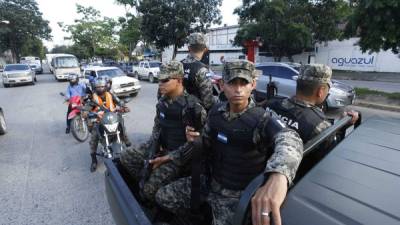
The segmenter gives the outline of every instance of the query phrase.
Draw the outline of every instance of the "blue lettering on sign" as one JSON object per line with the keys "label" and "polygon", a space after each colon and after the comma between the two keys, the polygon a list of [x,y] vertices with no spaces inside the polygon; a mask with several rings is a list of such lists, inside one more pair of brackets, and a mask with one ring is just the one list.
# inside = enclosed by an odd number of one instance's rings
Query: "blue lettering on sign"
{"label": "blue lettering on sign", "polygon": [[368,65],[373,65],[374,61],[374,56],[373,56],[369,58],[363,57],[355,57],[351,58],[343,57],[338,57],[340,58],[335,57],[331,59],[331,63],[340,66],[354,66],[359,65],[363,66]]}

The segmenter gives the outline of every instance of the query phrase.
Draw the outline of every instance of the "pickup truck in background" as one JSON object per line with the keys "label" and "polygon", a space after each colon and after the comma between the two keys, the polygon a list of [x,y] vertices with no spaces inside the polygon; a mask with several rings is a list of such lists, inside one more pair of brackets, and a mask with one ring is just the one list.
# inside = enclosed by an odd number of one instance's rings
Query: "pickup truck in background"
{"label": "pickup truck in background", "polygon": [[[289,190],[284,203],[281,209],[282,221],[284,225],[334,225],[339,224],[354,225],[365,224],[369,225],[382,224],[388,225],[400,224],[400,202],[397,197],[400,186],[400,119],[369,118],[345,137],[339,138],[334,148],[324,149],[318,147],[326,140],[339,131],[343,132],[351,117],[345,117],[308,142],[304,147],[304,156],[293,185]],[[146,208],[138,194],[138,185],[123,168],[118,161],[106,160],[105,164],[107,169],[105,175],[106,194],[113,217],[117,225],[154,225],[160,222],[157,218],[163,218],[163,222],[169,222],[170,224],[191,225],[193,221],[184,218],[165,215],[159,217]],[[244,190],[235,213],[232,223],[234,225],[251,225],[250,201],[255,192],[263,183],[265,179],[264,174],[260,174]],[[202,217],[210,218],[209,208],[202,206]],[[211,224],[210,220],[201,224]]]}
{"label": "pickup truck in background", "polygon": [[158,80],[158,76],[160,69],[161,62],[157,61],[142,61],[136,66],[134,65],[132,69],[135,78],[136,76],[139,80],[144,79],[145,79],[152,83],[156,82]]}
{"label": "pickup truck in background", "polygon": [[43,72],[42,64],[40,59],[39,57],[31,56],[20,57],[20,63],[22,64],[26,64],[30,66],[32,70],[34,70],[36,74],[42,74]]}

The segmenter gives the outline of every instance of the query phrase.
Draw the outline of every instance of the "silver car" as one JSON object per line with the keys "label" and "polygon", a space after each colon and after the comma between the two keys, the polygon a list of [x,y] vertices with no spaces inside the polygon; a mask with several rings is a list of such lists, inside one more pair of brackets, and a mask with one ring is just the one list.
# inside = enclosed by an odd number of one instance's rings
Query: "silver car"
{"label": "silver car", "polygon": [[[257,69],[262,71],[262,75],[259,76],[257,83],[256,90],[254,94],[257,100],[261,100],[266,98],[266,88],[269,81],[269,75],[271,75],[273,81],[276,83],[278,91],[277,90],[278,96],[286,97],[290,97],[295,95],[296,91],[296,81],[298,77],[300,66],[300,64],[292,63],[284,63],[270,62],[266,63],[256,64]],[[332,80],[333,85],[329,91],[329,95],[327,99],[325,107],[328,109],[335,108],[340,108],[348,105],[353,104],[355,97],[355,91],[353,87],[349,85],[339,82],[335,80]]]}
{"label": "silver car", "polygon": [[2,73],[3,86],[6,87],[10,87],[11,85],[23,83],[28,83],[32,85],[37,81],[36,76],[36,74],[34,70],[32,70],[30,66],[26,64],[7,64],[4,68],[3,72]]}

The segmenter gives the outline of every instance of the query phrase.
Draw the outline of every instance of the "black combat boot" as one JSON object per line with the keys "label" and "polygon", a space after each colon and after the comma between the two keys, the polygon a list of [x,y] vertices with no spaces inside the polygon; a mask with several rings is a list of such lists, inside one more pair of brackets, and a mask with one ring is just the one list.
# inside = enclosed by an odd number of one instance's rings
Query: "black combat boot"
{"label": "black combat boot", "polygon": [[90,170],[92,173],[96,171],[97,165],[97,160],[96,155],[95,153],[91,153],[91,158],[92,160]]}

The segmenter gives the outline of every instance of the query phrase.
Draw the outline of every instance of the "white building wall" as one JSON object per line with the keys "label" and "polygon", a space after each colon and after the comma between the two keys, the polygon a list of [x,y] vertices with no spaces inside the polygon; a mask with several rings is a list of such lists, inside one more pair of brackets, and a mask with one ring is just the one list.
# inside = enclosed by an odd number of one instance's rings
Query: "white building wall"
{"label": "white building wall", "polygon": [[364,53],[360,50],[360,46],[356,45],[358,38],[351,38],[351,39],[340,41],[331,41],[326,43],[316,44],[316,63],[320,63],[329,65],[332,69],[339,70],[361,71],[378,72],[400,72],[400,58],[396,55],[389,51],[381,51],[377,53],[368,54],[368,52]]}
{"label": "white building wall", "polygon": [[[244,55],[241,51],[243,47],[233,46],[232,44],[238,30],[238,26],[226,26],[228,27],[223,27],[212,29],[206,34],[206,41],[208,48],[210,52],[209,58],[210,60],[210,64],[221,64],[220,57],[223,56],[225,60],[229,60],[238,59],[240,55]],[[171,47],[166,48],[162,54],[162,61],[168,61],[172,59],[173,51],[172,45]],[[178,54],[177,52],[176,60],[180,60],[186,57],[188,49],[187,45],[186,45],[178,49]]]}

